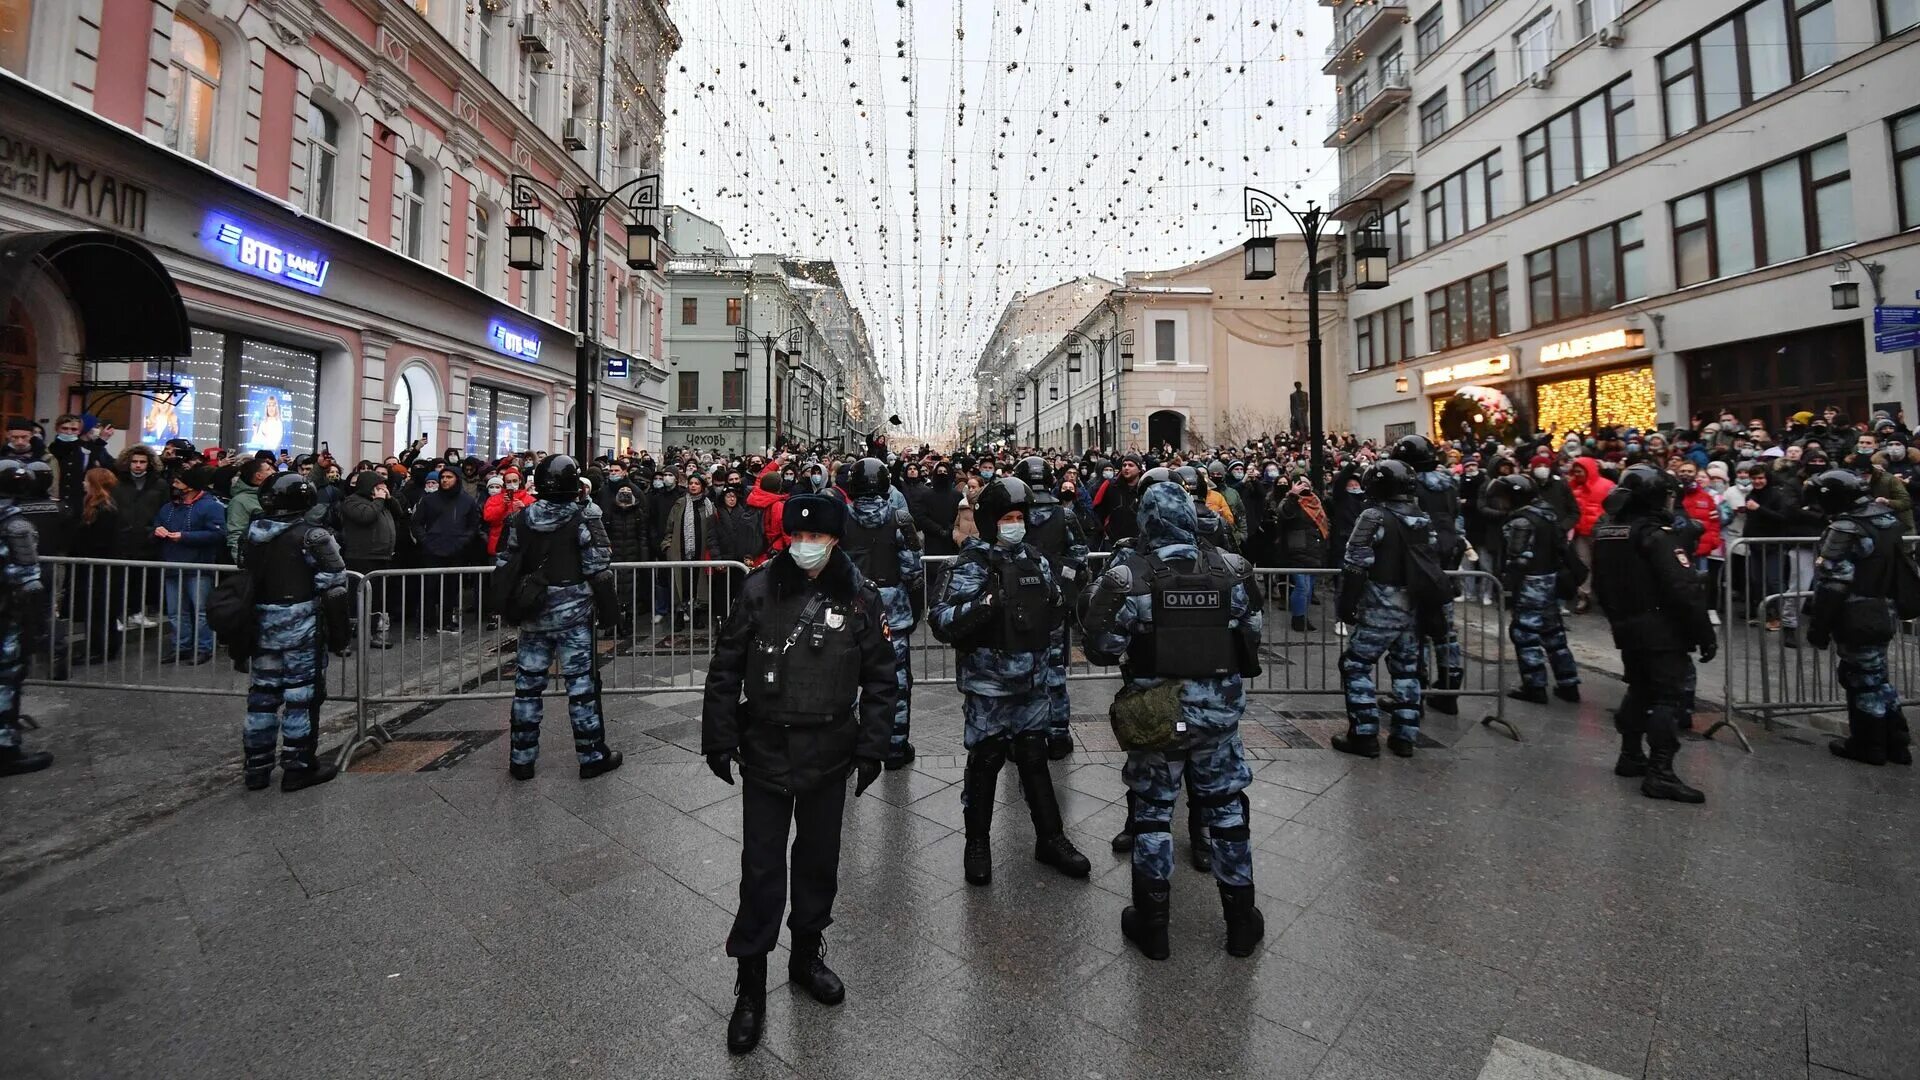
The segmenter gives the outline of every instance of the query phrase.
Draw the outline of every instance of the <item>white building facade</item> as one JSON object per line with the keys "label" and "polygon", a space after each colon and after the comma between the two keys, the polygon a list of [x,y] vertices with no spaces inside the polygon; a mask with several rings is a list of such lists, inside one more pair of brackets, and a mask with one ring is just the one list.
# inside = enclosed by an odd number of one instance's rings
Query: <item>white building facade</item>
{"label": "white building facade", "polygon": [[[1777,425],[1793,412],[1832,403],[1856,421],[1880,409],[1916,420],[1917,353],[1901,335],[1876,335],[1874,305],[1915,306],[1920,282],[1920,0],[1381,0],[1331,3],[1337,31],[1324,68],[1340,80],[1340,107],[1326,138],[1341,156],[1340,215],[1352,226],[1379,212],[1392,271],[1388,288],[1348,294],[1349,394],[1353,428],[1364,437],[1481,432],[1502,418],[1457,391],[1481,386],[1505,393],[1523,430],[1679,426],[1722,409]],[[1829,289],[1843,260],[1861,292],[1859,308],[1838,310]]]}

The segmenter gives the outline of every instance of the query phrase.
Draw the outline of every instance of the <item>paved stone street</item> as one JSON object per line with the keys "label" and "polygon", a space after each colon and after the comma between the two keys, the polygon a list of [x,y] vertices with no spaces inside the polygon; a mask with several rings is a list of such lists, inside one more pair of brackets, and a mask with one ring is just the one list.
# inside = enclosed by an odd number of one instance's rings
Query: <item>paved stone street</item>
{"label": "paved stone street", "polygon": [[[548,729],[542,775],[525,785],[506,777],[501,702],[442,705],[329,787],[295,795],[243,792],[233,772],[206,797],[116,843],[38,874],[0,899],[9,1077],[959,1077],[1243,1076],[1399,1080],[1498,1078],[1911,1077],[1920,1038],[1909,1017],[1920,992],[1920,869],[1912,772],[1839,763],[1803,732],[1755,733],[1753,755],[1726,741],[1688,743],[1680,769],[1711,796],[1703,809],[1651,803],[1610,773],[1618,682],[1598,675],[1576,711],[1515,708],[1524,743],[1470,722],[1432,718],[1433,745],[1414,760],[1357,761],[1322,748],[1336,702],[1261,696],[1248,720],[1257,878],[1268,929],[1264,952],[1245,962],[1226,957],[1213,883],[1182,864],[1176,874],[1173,959],[1153,964],[1127,948],[1117,928],[1129,871],[1106,843],[1124,817],[1116,753],[1100,751],[1111,682],[1075,684],[1082,751],[1054,768],[1074,838],[1096,863],[1092,882],[1067,881],[1035,863],[1016,782],[1002,783],[994,885],[973,890],[960,879],[959,699],[935,686],[915,695],[919,762],[851,802],[830,960],[851,986],[846,1005],[830,1010],[776,985],[767,1039],[752,1057],[730,1061],[722,1045],[733,971],[721,952],[738,880],[738,791],[714,780],[697,756],[697,696],[616,699],[611,731],[629,759],[618,774],[584,784],[574,777],[564,732]],[[5,788],[7,845],[35,829],[36,790],[68,782],[58,767]],[[62,694],[41,690],[39,713],[56,718]],[[218,701],[219,724],[238,726],[231,702]]]}

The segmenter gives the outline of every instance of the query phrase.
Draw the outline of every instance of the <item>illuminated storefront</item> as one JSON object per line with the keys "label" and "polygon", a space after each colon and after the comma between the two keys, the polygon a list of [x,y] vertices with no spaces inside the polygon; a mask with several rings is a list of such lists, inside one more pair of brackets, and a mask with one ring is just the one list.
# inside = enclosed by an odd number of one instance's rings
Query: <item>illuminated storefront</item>
{"label": "illuminated storefront", "polygon": [[471,389],[468,398],[466,429],[466,453],[487,460],[495,460],[504,455],[526,450],[530,447],[531,427],[534,400],[531,396],[503,389],[475,384]]}
{"label": "illuminated storefront", "polygon": [[[1645,352],[1645,332],[1636,328],[1616,328],[1542,345],[1537,360],[1544,373],[1531,380],[1535,428],[1553,434],[1602,428],[1653,430],[1658,424],[1658,391],[1651,361],[1619,362]],[[1602,366],[1559,374],[1555,367],[1575,367],[1590,360]]]}
{"label": "illuminated storefront", "polygon": [[192,353],[176,362],[175,379],[183,392],[178,402],[147,401],[140,427],[141,441],[154,446],[181,437],[200,447],[219,446],[246,453],[260,450],[297,455],[319,451],[316,430],[319,354],[245,334],[195,326],[192,330]]}

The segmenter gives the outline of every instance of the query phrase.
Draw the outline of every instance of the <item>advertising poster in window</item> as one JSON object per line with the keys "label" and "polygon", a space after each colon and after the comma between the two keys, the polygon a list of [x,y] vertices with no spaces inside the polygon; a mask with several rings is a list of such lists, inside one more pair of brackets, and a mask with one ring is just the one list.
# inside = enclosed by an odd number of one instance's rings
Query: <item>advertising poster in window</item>
{"label": "advertising poster in window", "polygon": [[522,427],[520,423],[508,420],[500,420],[496,427],[496,453],[503,454],[526,446],[522,436]]}
{"label": "advertising poster in window", "polygon": [[486,422],[486,417],[478,410],[469,407],[467,415],[465,451],[470,455],[480,454],[484,446],[480,434]]}
{"label": "advertising poster in window", "polygon": [[292,397],[284,388],[272,386],[250,386],[245,405],[245,429],[242,442],[243,449],[277,451],[291,448],[290,433],[294,422]]}
{"label": "advertising poster in window", "polygon": [[164,398],[148,401],[141,427],[142,443],[153,446],[159,446],[170,440],[178,438],[192,438],[194,411],[194,378],[189,376],[176,376],[174,381],[182,392],[177,404]]}

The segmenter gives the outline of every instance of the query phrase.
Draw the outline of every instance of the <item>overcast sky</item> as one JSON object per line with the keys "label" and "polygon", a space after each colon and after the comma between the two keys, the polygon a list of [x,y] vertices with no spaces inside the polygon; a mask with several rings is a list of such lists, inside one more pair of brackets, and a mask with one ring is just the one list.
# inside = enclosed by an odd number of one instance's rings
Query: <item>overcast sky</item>
{"label": "overcast sky", "polygon": [[1172,268],[1216,253],[1242,240],[1241,188],[1250,183],[1289,197],[1326,198],[1339,179],[1332,152],[1321,148],[1335,87],[1319,70],[1332,29],[1330,10],[1307,0],[703,0],[670,7],[685,41],[670,65],[665,189],[670,200],[722,223],[738,252],[774,251],[835,260],[868,324],[894,407],[918,433],[940,434],[972,396],[969,372],[1007,299],[1081,275]]}

